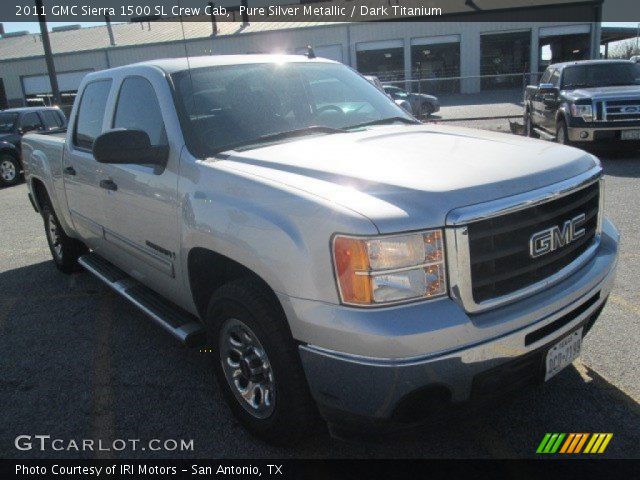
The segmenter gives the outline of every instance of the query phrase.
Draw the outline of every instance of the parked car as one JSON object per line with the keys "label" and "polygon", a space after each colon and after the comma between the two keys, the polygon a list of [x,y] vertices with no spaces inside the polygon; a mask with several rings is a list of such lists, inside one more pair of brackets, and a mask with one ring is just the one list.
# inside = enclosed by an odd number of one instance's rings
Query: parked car
{"label": "parked car", "polygon": [[60,109],[53,107],[26,107],[24,108],[16,108],[0,111],[0,186],[8,186],[16,184],[21,180],[22,172],[20,140],[25,133],[35,130],[47,130],[65,128],[66,118]]}
{"label": "parked car", "polygon": [[[410,102],[406,99],[397,98],[399,99],[393,99],[395,103],[409,113],[413,115],[413,110]],[[386,94],[383,86],[378,77],[369,75],[365,75],[364,78],[366,79],[382,92]]]}
{"label": "parked car", "polygon": [[584,338],[603,308],[613,285],[618,252],[618,231],[604,216],[602,170],[597,157],[580,150],[500,133],[420,123],[350,68],[327,59],[273,55],[222,56],[152,61],[89,73],[82,81],[66,134],[26,134],[22,140],[29,197],[44,219],[45,233],[56,267],[67,273],[83,266],[186,345],[205,346],[223,396],[240,422],[254,433],[273,443],[290,443],[309,435],[319,412],[332,429],[415,425],[469,402],[494,401],[497,396],[552,377],[577,358]]}
{"label": "parked car", "polygon": [[635,56],[630,57],[630,61],[634,62],[635,63],[640,63],[640,55],[633,55]]}
{"label": "parked car", "polygon": [[640,148],[640,65],[626,60],[587,60],[550,65],[543,74],[539,85],[526,87],[524,102],[524,122],[527,135],[549,139],[568,145],[618,144],[623,141],[628,148]]}
{"label": "parked car", "polygon": [[440,105],[439,100],[435,96],[419,93],[409,93],[399,87],[392,85],[383,85],[384,91],[395,100],[405,100],[410,102],[413,113],[418,117],[423,116],[428,116],[440,110]]}

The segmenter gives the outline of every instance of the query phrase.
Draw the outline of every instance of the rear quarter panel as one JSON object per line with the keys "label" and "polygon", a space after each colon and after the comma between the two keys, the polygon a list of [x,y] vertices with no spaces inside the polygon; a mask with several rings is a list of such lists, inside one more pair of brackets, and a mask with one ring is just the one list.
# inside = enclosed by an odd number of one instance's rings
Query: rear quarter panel
{"label": "rear quarter panel", "polygon": [[26,179],[30,191],[35,199],[34,181],[39,180],[44,184],[53,207],[66,233],[71,236],[76,236],[68,211],[62,171],[65,140],[65,133],[61,133],[47,135],[35,134],[26,134],[22,139],[22,153]]}

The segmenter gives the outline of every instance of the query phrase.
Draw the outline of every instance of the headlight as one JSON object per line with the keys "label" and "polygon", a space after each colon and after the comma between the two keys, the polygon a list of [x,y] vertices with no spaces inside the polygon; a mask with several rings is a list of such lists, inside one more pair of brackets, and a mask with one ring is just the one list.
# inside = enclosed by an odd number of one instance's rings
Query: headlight
{"label": "headlight", "polygon": [[582,117],[586,121],[593,121],[593,114],[592,105],[580,105],[572,104],[571,109],[572,115],[575,117]]}
{"label": "headlight", "polygon": [[413,300],[434,298],[447,294],[444,243],[442,230],[431,230],[418,233],[376,237],[358,237],[335,235],[333,243],[333,258],[341,301],[346,304],[355,305],[381,305]]}

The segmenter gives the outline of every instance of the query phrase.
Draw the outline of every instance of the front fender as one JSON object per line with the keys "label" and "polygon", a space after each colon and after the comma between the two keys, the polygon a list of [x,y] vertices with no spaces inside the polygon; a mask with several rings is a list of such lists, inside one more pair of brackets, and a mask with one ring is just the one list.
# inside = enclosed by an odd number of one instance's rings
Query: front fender
{"label": "front fender", "polygon": [[182,238],[181,257],[187,260],[190,249],[199,247],[207,249],[236,261],[258,275],[277,293],[295,297],[337,303],[338,299],[330,248],[332,235],[338,232],[377,234],[377,229],[368,219],[350,210],[305,192],[293,191],[287,186],[264,179],[207,166],[198,166],[197,183],[187,183],[182,194]]}
{"label": "front fender", "polygon": [[20,150],[17,146],[12,143],[8,142],[4,140],[0,140],[0,153],[9,153],[15,156],[16,156],[16,158],[20,159]]}

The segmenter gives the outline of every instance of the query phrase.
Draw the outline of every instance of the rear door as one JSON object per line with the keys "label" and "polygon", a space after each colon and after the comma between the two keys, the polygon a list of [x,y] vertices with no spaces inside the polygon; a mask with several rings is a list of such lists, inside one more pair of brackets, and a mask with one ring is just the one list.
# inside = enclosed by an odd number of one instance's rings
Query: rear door
{"label": "rear door", "polygon": [[[177,292],[176,283],[175,260],[179,247],[177,176],[181,145],[170,145],[167,167],[133,164],[107,165],[102,179],[112,182],[114,188],[107,192],[105,199],[105,233],[107,256],[111,261],[149,286],[171,298]],[[110,128],[141,130],[148,134],[152,145],[169,145],[164,117],[159,100],[161,91],[164,98],[171,98],[166,80],[132,75],[124,78],[119,87]]]}
{"label": "rear door", "polygon": [[102,203],[105,196],[105,190],[100,187],[99,183],[103,176],[102,165],[95,161],[92,152],[93,141],[102,133],[105,120],[105,111],[113,80],[108,79],[94,81],[86,85],[83,91],[72,128],[71,140],[66,143],[63,164],[63,176],[68,205],[72,220],[75,228],[91,248],[101,251],[102,243],[102,230],[104,222],[103,207]]}

